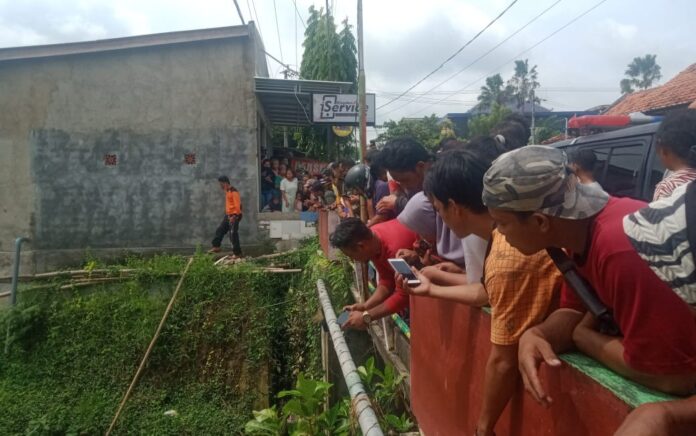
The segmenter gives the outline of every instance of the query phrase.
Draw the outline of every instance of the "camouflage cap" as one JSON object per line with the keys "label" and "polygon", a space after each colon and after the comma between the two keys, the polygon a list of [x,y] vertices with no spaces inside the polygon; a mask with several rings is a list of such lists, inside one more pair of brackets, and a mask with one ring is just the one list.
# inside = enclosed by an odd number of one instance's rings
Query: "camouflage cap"
{"label": "camouflage cap", "polygon": [[495,160],[484,176],[483,202],[487,207],[519,212],[540,212],[547,215],[568,219],[581,219],[593,216],[600,212],[608,202],[609,196],[598,184],[581,184],[568,167],[568,160],[565,152],[556,148],[545,146],[530,145],[505,153]]}

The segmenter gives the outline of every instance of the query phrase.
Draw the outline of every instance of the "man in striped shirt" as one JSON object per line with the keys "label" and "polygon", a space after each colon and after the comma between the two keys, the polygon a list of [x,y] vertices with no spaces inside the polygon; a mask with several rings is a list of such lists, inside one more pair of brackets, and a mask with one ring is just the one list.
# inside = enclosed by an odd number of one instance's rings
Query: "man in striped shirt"
{"label": "man in striped shirt", "polygon": [[696,110],[687,109],[670,113],[663,121],[657,133],[657,154],[664,166],[670,171],[669,175],[656,185],[653,201],[668,197],[676,188],[691,181],[696,179]]}

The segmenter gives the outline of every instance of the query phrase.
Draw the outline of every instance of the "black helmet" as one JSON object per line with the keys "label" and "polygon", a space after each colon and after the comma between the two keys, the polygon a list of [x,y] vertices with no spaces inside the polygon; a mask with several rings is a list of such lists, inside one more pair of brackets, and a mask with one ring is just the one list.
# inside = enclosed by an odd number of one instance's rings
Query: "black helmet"
{"label": "black helmet", "polygon": [[344,180],[344,187],[346,191],[357,191],[369,198],[371,198],[373,193],[372,191],[373,187],[372,178],[369,167],[364,164],[358,164],[349,169]]}

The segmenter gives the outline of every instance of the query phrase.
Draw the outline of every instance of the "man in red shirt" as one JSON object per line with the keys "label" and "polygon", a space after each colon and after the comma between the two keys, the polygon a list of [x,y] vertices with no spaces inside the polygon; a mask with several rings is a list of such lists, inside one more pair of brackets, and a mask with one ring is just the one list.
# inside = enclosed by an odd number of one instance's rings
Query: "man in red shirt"
{"label": "man in red shirt", "polygon": [[396,254],[400,249],[411,248],[418,237],[396,219],[377,224],[369,228],[359,218],[347,218],[340,223],[330,237],[331,245],[339,249],[347,256],[356,261],[363,262],[372,261],[379,275],[379,281],[376,289],[372,296],[364,303],[356,304],[346,307],[351,312],[348,319],[343,328],[365,329],[370,322],[395,313],[400,313],[409,306],[409,296],[404,290],[396,286],[395,274],[386,259],[397,258]]}
{"label": "man in red shirt", "polygon": [[685,395],[696,391],[696,320],[687,304],[642,261],[624,233],[622,223],[624,216],[644,207],[645,203],[627,198],[613,198],[596,186],[580,184],[567,167],[567,157],[562,150],[543,146],[527,146],[503,155],[495,161],[484,177],[483,199],[500,231],[511,245],[528,255],[550,247],[566,249],[578,272],[596,292],[598,299],[611,311],[622,336],[610,336],[597,331],[596,321],[566,284],[562,290],[561,308],[540,325],[527,331],[519,341],[519,364],[527,390],[541,403],[551,402],[536,374],[542,361],[553,367],[561,364],[555,355],[574,346],[624,376],[654,389],[673,394]]}

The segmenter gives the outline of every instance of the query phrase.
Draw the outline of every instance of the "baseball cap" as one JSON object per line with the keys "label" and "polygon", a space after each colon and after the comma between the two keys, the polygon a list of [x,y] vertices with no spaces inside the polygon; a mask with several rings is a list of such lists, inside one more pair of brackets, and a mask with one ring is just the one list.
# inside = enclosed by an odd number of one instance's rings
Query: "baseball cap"
{"label": "baseball cap", "polygon": [[588,218],[600,212],[608,202],[609,196],[598,184],[581,184],[568,167],[568,159],[565,152],[556,148],[545,146],[530,145],[506,153],[497,158],[484,176],[484,189],[482,200],[486,207],[518,212],[538,212],[551,216],[574,220]]}

